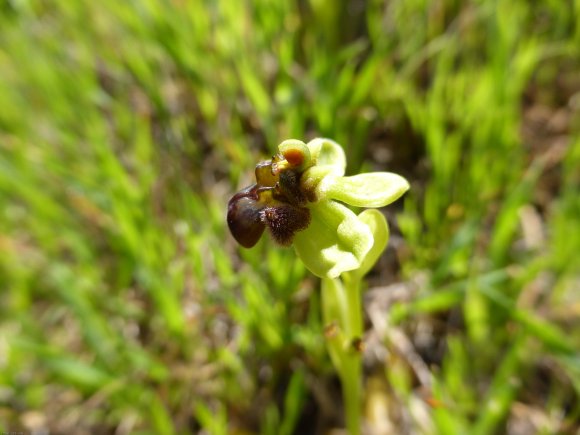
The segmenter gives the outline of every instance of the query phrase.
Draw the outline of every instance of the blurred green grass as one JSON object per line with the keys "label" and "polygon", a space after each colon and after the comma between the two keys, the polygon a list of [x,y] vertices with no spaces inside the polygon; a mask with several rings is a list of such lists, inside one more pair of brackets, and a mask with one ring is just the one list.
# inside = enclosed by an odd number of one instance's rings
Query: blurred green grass
{"label": "blurred green grass", "polygon": [[[580,232],[577,227],[580,210],[580,2],[367,0],[338,3],[324,0],[289,2],[177,1],[1,1],[0,5],[0,427],[5,430],[49,428],[52,432],[181,433],[315,433],[341,425],[338,386],[325,352],[316,281],[310,278],[290,250],[277,249],[266,239],[251,251],[238,251],[223,223],[227,197],[250,182],[253,165],[286,138],[332,137],[345,147],[351,174],[364,167],[402,172],[413,184],[402,208],[387,211],[395,233],[391,247],[369,279],[370,295],[383,294],[401,282],[405,294],[386,305],[370,296],[366,306],[379,304],[389,329],[409,338],[415,351],[408,355],[389,334],[368,348],[381,357],[367,358],[366,417],[375,429],[386,423],[372,407],[381,402],[395,433],[575,433],[580,419]],[[423,359],[431,380],[427,385],[415,370],[411,356]],[[369,337],[374,337],[376,326],[370,322]]]}

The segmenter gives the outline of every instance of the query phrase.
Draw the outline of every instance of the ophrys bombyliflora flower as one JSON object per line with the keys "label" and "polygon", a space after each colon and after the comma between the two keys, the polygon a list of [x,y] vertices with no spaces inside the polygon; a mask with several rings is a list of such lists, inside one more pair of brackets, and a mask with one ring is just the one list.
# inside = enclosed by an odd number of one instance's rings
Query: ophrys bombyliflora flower
{"label": "ophrys bombyliflora flower", "polygon": [[364,173],[348,177],[344,176],[346,160],[342,147],[332,140],[319,138],[306,143],[293,139],[282,142],[278,148],[279,152],[270,160],[259,163],[255,169],[256,183],[242,190],[229,200],[227,220],[232,235],[243,247],[250,248],[256,244],[266,228],[277,243],[286,246],[293,245],[295,250],[308,269],[316,275],[322,277],[335,278],[342,273],[372,266],[384,246],[379,249],[377,245],[387,243],[388,231],[384,217],[376,210],[366,210],[358,215],[344,205],[375,208],[387,205],[399,198],[409,187],[408,181],[396,174],[387,172]]}

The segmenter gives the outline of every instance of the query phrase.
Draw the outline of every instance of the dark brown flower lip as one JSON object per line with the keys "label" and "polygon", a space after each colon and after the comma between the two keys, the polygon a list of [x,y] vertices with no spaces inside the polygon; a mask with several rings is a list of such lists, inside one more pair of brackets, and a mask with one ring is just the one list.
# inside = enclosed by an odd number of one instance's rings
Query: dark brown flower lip
{"label": "dark brown flower lip", "polygon": [[239,244],[247,248],[253,247],[259,240],[265,228],[268,228],[270,235],[277,244],[288,247],[292,242],[295,233],[307,228],[310,222],[310,211],[306,205],[311,196],[301,188],[301,177],[304,171],[299,171],[294,168],[286,168],[278,172],[273,170],[273,165],[284,156],[276,155],[271,160],[258,163],[255,169],[256,183],[246,187],[232,196],[228,203],[227,222],[231,233]]}
{"label": "dark brown flower lip", "polygon": [[246,248],[251,248],[260,240],[265,228],[261,218],[261,212],[266,206],[258,202],[257,185],[255,184],[242,190],[234,195],[228,202],[227,221],[230,232],[237,242],[242,246]]}

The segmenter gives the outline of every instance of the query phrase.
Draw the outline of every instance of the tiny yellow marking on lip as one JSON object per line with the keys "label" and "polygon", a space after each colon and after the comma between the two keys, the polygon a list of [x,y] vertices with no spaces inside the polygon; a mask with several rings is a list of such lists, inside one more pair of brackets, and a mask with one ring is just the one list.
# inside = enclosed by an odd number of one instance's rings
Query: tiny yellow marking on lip
{"label": "tiny yellow marking on lip", "polygon": [[286,160],[282,160],[280,161],[272,164],[272,174],[275,175],[279,174],[282,171],[290,167],[290,163]]}

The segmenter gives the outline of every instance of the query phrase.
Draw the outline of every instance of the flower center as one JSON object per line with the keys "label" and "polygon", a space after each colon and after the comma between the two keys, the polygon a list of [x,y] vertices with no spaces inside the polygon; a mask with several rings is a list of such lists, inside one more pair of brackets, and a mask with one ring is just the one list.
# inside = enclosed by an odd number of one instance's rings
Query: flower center
{"label": "flower center", "polygon": [[303,173],[311,164],[310,151],[301,141],[284,141],[279,148],[280,152],[270,160],[257,163],[255,170],[256,184],[240,191],[229,200],[227,220],[230,230],[235,239],[243,246],[248,248],[254,246],[260,238],[264,228],[268,228],[273,239],[279,244],[286,246],[291,244],[295,233],[308,227],[310,220],[310,210],[305,207],[311,196],[301,188],[301,177]]}

